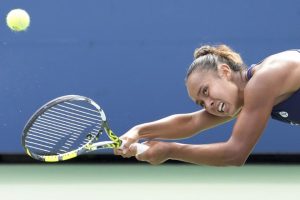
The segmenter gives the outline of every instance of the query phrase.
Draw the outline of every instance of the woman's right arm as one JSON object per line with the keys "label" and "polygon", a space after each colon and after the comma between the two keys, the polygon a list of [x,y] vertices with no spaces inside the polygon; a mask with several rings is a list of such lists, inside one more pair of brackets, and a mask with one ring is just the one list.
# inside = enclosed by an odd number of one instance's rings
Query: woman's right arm
{"label": "woman's right arm", "polygon": [[187,138],[192,136],[204,130],[211,128],[228,121],[233,118],[229,117],[220,117],[212,115],[207,112],[204,109],[199,111],[191,113],[183,114],[175,114],[159,120],[147,123],[144,123],[136,126],[131,129],[126,133],[123,136],[124,139],[132,139],[136,141],[139,139],[147,139],[145,140],[154,139],[176,139]]}
{"label": "woman's right arm", "polygon": [[231,117],[220,117],[212,115],[207,112],[204,109],[199,111],[191,113],[183,114],[177,114],[166,117],[156,121],[145,123],[135,126],[125,133],[120,138],[125,141],[124,145],[122,149],[115,149],[114,152],[117,155],[121,155],[124,157],[130,157],[135,155],[131,152],[129,150],[130,145],[139,141],[139,139],[144,139],[148,140],[153,139],[178,139],[187,138],[192,136],[204,130],[214,127],[218,125],[226,122],[232,119]]}

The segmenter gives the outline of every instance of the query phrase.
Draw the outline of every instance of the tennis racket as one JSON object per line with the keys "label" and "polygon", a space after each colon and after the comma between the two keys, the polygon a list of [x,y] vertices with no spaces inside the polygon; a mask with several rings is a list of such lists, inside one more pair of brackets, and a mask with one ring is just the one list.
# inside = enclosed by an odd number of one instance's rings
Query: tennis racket
{"label": "tennis racket", "polygon": [[[35,159],[46,162],[55,162],[62,161],[77,157],[79,155],[100,149],[113,148],[122,148],[124,141],[117,137],[109,127],[105,114],[99,105],[89,98],[83,96],[73,95],[68,95],[66,96],[59,97],[47,103],[34,113],[25,126],[22,135],[22,145],[28,155]],[[149,148],[147,145],[136,143],[137,150],[137,154],[141,154]],[[99,141],[100,138],[106,136],[102,133],[105,132],[109,141]]]}

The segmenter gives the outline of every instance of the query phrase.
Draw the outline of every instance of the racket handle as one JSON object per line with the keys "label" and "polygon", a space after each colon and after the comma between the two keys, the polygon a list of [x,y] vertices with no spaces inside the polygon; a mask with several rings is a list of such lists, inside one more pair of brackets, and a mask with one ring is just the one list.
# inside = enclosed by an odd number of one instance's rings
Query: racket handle
{"label": "racket handle", "polygon": [[141,154],[149,149],[149,146],[148,146],[144,144],[138,143],[134,143],[136,144],[131,144],[136,146],[136,155],[137,155]]}
{"label": "racket handle", "polygon": [[[130,145],[134,145],[136,148],[136,155],[142,154],[144,152],[149,149],[149,146],[146,145],[141,143],[134,143]],[[123,139],[122,141],[122,146],[121,144],[120,149],[122,149],[124,145],[125,141]]]}

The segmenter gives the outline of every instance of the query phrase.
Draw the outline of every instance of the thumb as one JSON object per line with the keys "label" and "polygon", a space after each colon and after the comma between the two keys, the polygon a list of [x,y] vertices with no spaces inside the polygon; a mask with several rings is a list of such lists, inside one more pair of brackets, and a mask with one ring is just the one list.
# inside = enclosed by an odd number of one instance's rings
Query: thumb
{"label": "thumb", "polygon": [[122,149],[124,155],[125,154],[129,151],[129,148],[132,144],[133,142],[134,144],[135,140],[131,138],[125,138],[127,139],[122,139],[122,145],[120,149],[121,151]]}
{"label": "thumb", "polygon": [[137,142],[137,140],[129,137],[125,138],[122,139],[122,140],[124,144],[124,145],[121,146],[124,148],[129,148],[133,143]]}

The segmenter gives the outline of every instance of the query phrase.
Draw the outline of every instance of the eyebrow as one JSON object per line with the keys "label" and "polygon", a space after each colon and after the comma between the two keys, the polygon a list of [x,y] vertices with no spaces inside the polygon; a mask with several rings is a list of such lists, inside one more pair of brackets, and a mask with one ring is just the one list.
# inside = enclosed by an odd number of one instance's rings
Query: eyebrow
{"label": "eyebrow", "polygon": [[203,86],[200,86],[200,87],[197,93],[197,98],[199,96],[202,90]]}
{"label": "eyebrow", "polygon": [[[201,87],[199,88],[197,94],[197,98],[199,96],[202,90],[203,86],[199,86]],[[199,101],[197,100],[194,102],[198,105],[200,105]]]}

